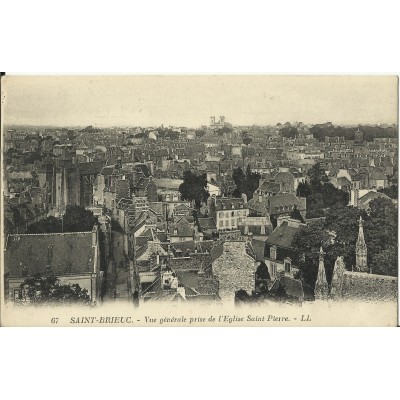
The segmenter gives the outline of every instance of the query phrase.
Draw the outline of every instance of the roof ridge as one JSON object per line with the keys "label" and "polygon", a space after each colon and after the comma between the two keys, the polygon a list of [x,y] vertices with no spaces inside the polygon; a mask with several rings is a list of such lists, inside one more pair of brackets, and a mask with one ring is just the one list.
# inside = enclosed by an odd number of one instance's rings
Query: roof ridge
{"label": "roof ridge", "polygon": [[45,233],[38,233],[20,234],[9,234],[8,236],[20,237],[21,236],[37,236],[41,235],[45,236],[56,235],[60,235],[79,234],[85,234],[90,233],[90,234],[94,231],[80,231],[78,232],[63,232]]}

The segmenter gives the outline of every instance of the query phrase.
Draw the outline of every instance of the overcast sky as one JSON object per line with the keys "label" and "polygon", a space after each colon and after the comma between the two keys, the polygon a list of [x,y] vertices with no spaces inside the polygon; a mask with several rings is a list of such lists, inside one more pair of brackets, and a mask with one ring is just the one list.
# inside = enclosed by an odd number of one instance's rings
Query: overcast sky
{"label": "overcast sky", "polygon": [[299,121],[306,123],[320,123],[329,121],[335,124],[397,123],[397,77],[300,76],[122,76],[8,76],[2,86],[5,118],[5,124],[21,124],[67,126],[113,126],[157,126],[161,124],[194,127],[209,124],[209,117],[224,115],[227,121],[235,125],[270,124]]}

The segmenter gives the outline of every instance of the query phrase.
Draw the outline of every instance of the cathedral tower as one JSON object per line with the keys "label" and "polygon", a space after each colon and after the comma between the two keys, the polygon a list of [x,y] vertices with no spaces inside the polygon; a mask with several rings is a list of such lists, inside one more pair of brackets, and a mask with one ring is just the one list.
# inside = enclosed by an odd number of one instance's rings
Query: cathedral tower
{"label": "cathedral tower", "polygon": [[360,215],[359,226],[359,230],[358,237],[356,245],[356,270],[362,272],[368,272],[367,259],[367,249],[364,237],[363,226],[363,221],[361,216]]}

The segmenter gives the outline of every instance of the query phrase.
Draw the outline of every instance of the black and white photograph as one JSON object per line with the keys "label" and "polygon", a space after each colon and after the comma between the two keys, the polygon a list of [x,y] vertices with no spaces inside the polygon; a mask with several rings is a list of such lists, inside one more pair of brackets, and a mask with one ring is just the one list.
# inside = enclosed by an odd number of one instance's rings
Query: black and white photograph
{"label": "black and white photograph", "polygon": [[397,325],[398,273],[398,78],[394,76],[338,76],[221,75],[11,76],[2,76],[2,222],[3,230],[2,295],[2,325],[111,326],[393,326]]}

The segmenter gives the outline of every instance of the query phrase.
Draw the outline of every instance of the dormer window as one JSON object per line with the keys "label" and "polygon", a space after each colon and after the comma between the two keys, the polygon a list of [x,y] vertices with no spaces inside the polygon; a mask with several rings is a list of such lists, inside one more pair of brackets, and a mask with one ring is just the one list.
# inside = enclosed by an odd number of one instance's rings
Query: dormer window
{"label": "dormer window", "polygon": [[243,204],[241,202],[239,206],[241,208],[243,208]]}
{"label": "dormer window", "polygon": [[231,205],[232,210],[233,209],[235,208],[235,207],[233,203]]}
{"label": "dormer window", "polygon": [[270,255],[271,259],[275,260],[277,255],[277,250],[275,246],[272,246],[270,249]]}

